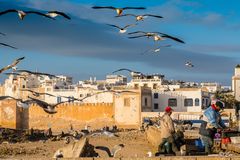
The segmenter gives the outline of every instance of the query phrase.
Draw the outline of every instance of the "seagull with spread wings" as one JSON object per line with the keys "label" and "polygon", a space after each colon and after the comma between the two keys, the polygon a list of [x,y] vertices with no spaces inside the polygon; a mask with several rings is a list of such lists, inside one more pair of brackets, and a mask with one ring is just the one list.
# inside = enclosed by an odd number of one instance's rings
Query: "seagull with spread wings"
{"label": "seagull with spread wings", "polygon": [[70,17],[66,14],[64,12],[54,11],[47,11],[49,12],[45,15],[51,16],[50,17],[54,18],[58,16],[61,16],[69,20],[71,20],[71,17]]}
{"label": "seagull with spread wings", "polygon": [[116,11],[118,16],[122,15],[122,14],[124,10],[133,9],[147,9],[144,7],[130,7],[118,8],[111,6],[102,6],[104,7],[100,6],[94,6],[91,8],[96,9],[111,9]]}
{"label": "seagull with spread wings", "polygon": [[126,32],[128,27],[134,26],[137,24],[130,24],[123,27],[120,27],[116,25],[108,24],[106,25],[108,25],[119,29],[119,33],[125,33]]}
{"label": "seagull with spread wings", "polygon": [[146,53],[152,52],[150,53],[156,53],[160,52],[161,48],[167,47],[171,47],[171,45],[166,45],[164,46],[160,46],[156,48],[152,49],[149,49],[145,51],[142,53],[140,54],[142,55]]}
{"label": "seagull with spread wings", "polygon": [[147,38],[152,37],[153,37],[154,41],[158,41],[165,40],[167,37],[167,39],[171,39],[178,42],[182,43],[186,43],[180,39],[169,35],[164,33],[158,32],[148,32],[139,31],[135,32],[128,33],[130,34],[142,33],[144,34],[140,35],[129,37],[127,37],[131,39],[143,37],[149,37]]}
{"label": "seagull with spread wings", "polygon": [[119,152],[123,147],[124,149],[124,144],[117,144],[119,145],[115,145],[110,152],[110,149],[108,147],[102,146],[97,146],[94,148],[105,151],[106,153],[107,151],[108,156],[111,157],[115,157],[118,151]]}
{"label": "seagull with spread wings", "polygon": [[67,102],[68,101],[64,101],[54,104],[50,104],[44,101],[34,98],[28,96],[29,99],[33,101],[33,103],[35,103],[41,107],[45,112],[49,114],[53,114],[57,113],[56,108],[58,105],[62,104]]}
{"label": "seagull with spread wings", "polygon": [[46,73],[39,72],[35,72],[27,70],[17,70],[17,72],[30,74],[40,76],[48,76],[50,78],[59,78],[55,75]]}
{"label": "seagull with spread wings", "polygon": [[26,91],[30,92],[36,97],[38,97],[42,95],[47,95],[52,97],[56,97],[57,96],[47,93],[42,93],[38,92],[28,89],[21,89],[21,91]]}
{"label": "seagull with spread wings", "polygon": [[14,49],[18,49],[16,47],[9,45],[5,43],[0,43],[0,45]]}
{"label": "seagull with spread wings", "polygon": [[136,21],[142,21],[148,17],[163,18],[162,16],[150,14],[137,15],[133,14],[122,14],[124,15],[115,16],[118,17],[131,16],[135,17]]}
{"label": "seagull with spread wings", "polygon": [[0,31],[0,35],[6,36],[6,34],[1,32]]}
{"label": "seagull with spread wings", "polygon": [[5,71],[12,68],[15,72],[17,69],[16,65],[26,57],[22,57],[17,59],[12,63],[13,64],[8,65],[5,67],[1,69],[0,70],[0,74]]}
{"label": "seagull with spread wings", "polygon": [[115,71],[112,72],[112,74],[122,71],[126,71],[130,72],[131,75],[135,75],[133,74],[137,75],[135,74],[139,75],[143,75],[141,72],[135,71],[125,68],[120,68],[122,69],[119,69]]}
{"label": "seagull with spread wings", "polygon": [[48,18],[55,20],[55,19],[49,16],[37,11],[25,11],[13,9],[8,9],[10,10],[7,10],[0,12],[0,16],[8,13],[17,13],[20,19],[23,20],[24,19],[26,15],[30,14],[34,14],[42,16]]}
{"label": "seagull with spread wings", "polygon": [[195,66],[193,65],[192,62],[189,61],[185,63],[185,67],[186,66],[191,68]]}
{"label": "seagull with spread wings", "polygon": [[17,106],[21,108],[28,109],[30,105],[33,101],[31,100],[24,100],[15,98],[11,96],[0,96],[0,101],[7,99],[13,99],[17,101]]}

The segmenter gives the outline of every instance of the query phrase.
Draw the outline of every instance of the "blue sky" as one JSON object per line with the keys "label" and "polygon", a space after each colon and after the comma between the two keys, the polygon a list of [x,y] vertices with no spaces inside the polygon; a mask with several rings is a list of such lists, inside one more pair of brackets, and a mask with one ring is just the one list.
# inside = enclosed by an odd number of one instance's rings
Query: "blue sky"
{"label": "blue sky", "polygon": [[[51,10],[55,10],[64,11],[72,17],[71,21],[58,17],[56,21],[49,20],[42,17],[31,15],[27,16],[24,21],[20,21],[15,14],[7,14],[0,17],[0,32],[6,33],[8,36],[1,36],[0,41],[16,46],[18,50],[1,47],[1,66],[6,65],[16,58],[24,55],[26,58],[18,67],[22,69],[36,70],[56,74],[62,74],[73,76],[75,80],[87,79],[91,76],[95,76],[99,79],[103,79],[106,75],[119,68],[128,68],[146,73],[160,73],[165,75],[167,79],[175,79],[200,82],[205,81],[219,82],[225,85],[231,85],[231,77],[234,70],[234,66],[239,63],[240,57],[240,20],[239,22],[240,13],[239,9],[240,2],[232,0],[228,1],[224,0],[199,1],[177,0],[149,0],[145,1],[127,0],[59,0],[25,0],[21,1],[9,0],[1,0],[0,5],[0,11],[13,8],[24,10],[38,10],[44,12]],[[149,31],[160,31],[175,36],[184,40],[186,44],[175,43],[169,40],[158,42],[143,38],[135,39],[128,39],[126,35],[119,34],[116,29],[108,26],[106,24],[114,24],[122,26],[136,22],[132,17],[127,17],[115,18],[115,12],[108,10],[95,10],[91,8],[93,5],[123,7],[128,6],[147,7],[147,10],[129,10],[125,13],[132,13],[141,14],[148,13],[160,15],[164,17],[164,19],[148,18],[143,22],[139,22],[136,27],[129,28],[129,32],[138,30]],[[140,55],[143,51],[166,44],[171,44],[172,48],[163,48],[159,54],[152,54]],[[185,61],[191,61],[197,67],[191,68],[185,68]],[[1,75],[2,80],[5,75]]]}

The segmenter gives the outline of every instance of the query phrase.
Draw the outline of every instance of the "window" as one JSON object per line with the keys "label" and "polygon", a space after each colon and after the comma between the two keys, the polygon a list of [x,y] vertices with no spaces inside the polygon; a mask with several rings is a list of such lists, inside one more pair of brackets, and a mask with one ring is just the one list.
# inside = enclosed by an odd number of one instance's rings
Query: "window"
{"label": "window", "polygon": [[189,106],[193,106],[193,99],[191,98],[186,98],[188,99],[184,99],[184,106],[187,106],[185,107]]}
{"label": "window", "polygon": [[157,84],[153,84],[153,89],[157,89]]}
{"label": "window", "polygon": [[85,95],[81,94],[80,93],[80,97],[83,97]]}
{"label": "window", "polygon": [[199,100],[200,102],[199,98],[195,98],[195,106],[199,106],[200,105]]}
{"label": "window", "polygon": [[138,89],[136,88],[139,88],[139,86],[140,85],[136,84],[135,83],[134,88]]}
{"label": "window", "polygon": [[58,96],[57,99],[57,103],[60,103],[61,101],[61,97]]}
{"label": "window", "polygon": [[144,101],[144,105],[147,106],[148,105],[147,101],[148,103],[147,98],[145,98]]}
{"label": "window", "polygon": [[158,93],[154,93],[154,99],[157,99],[158,97]]}
{"label": "window", "polygon": [[148,84],[145,83],[143,86],[144,87],[148,87]]}
{"label": "window", "polygon": [[124,106],[126,107],[130,107],[130,98],[124,98]]}
{"label": "window", "polygon": [[158,109],[159,106],[158,103],[154,103],[154,109]]}
{"label": "window", "polygon": [[171,98],[169,99],[168,100],[168,106],[175,107],[177,107],[177,99],[175,98]]}

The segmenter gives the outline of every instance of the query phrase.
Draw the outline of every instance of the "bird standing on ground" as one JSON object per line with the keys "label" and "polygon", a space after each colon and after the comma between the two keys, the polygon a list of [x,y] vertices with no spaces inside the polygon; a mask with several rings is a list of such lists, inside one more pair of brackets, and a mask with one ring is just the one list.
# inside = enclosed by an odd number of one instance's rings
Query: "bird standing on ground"
{"label": "bird standing on ground", "polygon": [[125,33],[126,32],[128,27],[134,26],[137,24],[130,24],[123,27],[123,28],[116,25],[108,24],[106,25],[108,25],[119,29],[119,33]]}
{"label": "bird standing on ground", "polygon": [[15,72],[17,69],[16,65],[26,57],[22,57],[17,59],[12,63],[13,64],[8,65],[0,70],[0,74],[5,71],[12,68]]}
{"label": "bird standing on ground", "polygon": [[156,15],[148,14],[139,15],[131,14],[122,14],[124,15],[115,16],[118,17],[131,16],[135,17],[136,21],[142,21],[148,17],[162,18],[164,17]]}
{"label": "bird standing on ground", "polygon": [[14,49],[18,49],[15,47],[4,43],[0,43],[0,45],[8,47]]}
{"label": "bird standing on ground", "polygon": [[65,18],[70,20],[71,19],[68,15],[63,12],[55,11],[49,11],[46,15],[51,17],[54,18],[58,16],[61,16]]}
{"label": "bird standing on ground", "polygon": [[91,8],[96,9],[111,9],[116,11],[118,16],[122,15],[123,11],[123,10],[132,9],[147,9],[144,7],[130,7],[118,8],[111,6],[103,6],[105,7],[99,6],[94,6]]}
{"label": "bird standing on ground", "polygon": [[17,13],[20,19],[23,20],[24,19],[26,15],[31,14],[35,14],[46,17],[47,18],[49,18],[55,20],[55,19],[49,16],[37,11],[25,11],[13,9],[10,9],[2,12],[0,12],[0,16],[8,13]]}

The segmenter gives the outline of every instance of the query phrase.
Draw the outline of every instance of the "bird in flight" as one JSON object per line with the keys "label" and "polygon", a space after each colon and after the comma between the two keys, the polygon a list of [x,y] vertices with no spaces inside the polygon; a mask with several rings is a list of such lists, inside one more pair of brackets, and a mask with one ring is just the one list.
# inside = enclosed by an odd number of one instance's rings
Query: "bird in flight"
{"label": "bird in flight", "polygon": [[0,43],[0,45],[8,47],[14,49],[18,49],[15,47],[4,43]]}
{"label": "bird in flight", "polygon": [[94,6],[91,8],[96,9],[111,9],[116,11],[118,16],[122,15],[123,11],[129,9],[147,9],[144,7],[130,7],[118,8],[111,6],[102,6],[104,7],[100,6]]}
{"label": "bird in flight", "polygon": [[30,14],[34,14],[42,16],[48,18],[55,20],[55,19],[47,15],[37,11],[25,11],[13,9],[11,9],[4,11],[0,12],[0,16],[8,13],[17,13],[20,19],[23,20],[24,19],[26,15]]}
{"label": "bird in flight", "polygon": [[186,66],[191,68],[195,66],[193,65],[192,62],[189,61],[185,63],[185,67]]}
{"label": "bird in flight", "polygon": [[131,16],[135,17],[136,21],[142,21],[148,17],[163,18],[162,16],[149,14],[138,15],[132,14],[122,14],[124,15],[115,16],[118,17]]}
{"label": "bird in flight", "polygon": [[119,69],[115,71],[112,72],[112,74],[122,71],[126,71],[130,72],[131,76],[137,75],[141,75],[142,77],[143,74],[141,72],[135,71],[128,69],[124,68],[120,68],[122,69]]}
{"label": "bird in flight", "polygon": [[45,112],[49,114],[53,114],[57,113],[56,108],[57,106],[63,103],[65,103],[69,101],[64,101],[54,104],[50,104],[44,101],[30,97],[28,96],[29,99],[33,101],[33,103],[35,103],[42,108]]}
{"label": "bird in flight", "polygon": [[28,89],[23,89],[20,91],[26,91],[30,92],[36,97],[38,97],[42,95],[46,95],[54,97],[57,97],[53,95],[48,93],[41,93]]}
{"label": "bird in flight", "polygon": [[130,24],[123,27],[120,27],[116,25],[108,24],[106,25],[108,25],[119,29],[119,33],[125,33],[126,32],[128,27],[134,26],[137,24]]}
{"label": "bird in flight", "polygon": [[25,100],[15,98],[11,96],[0,96],[0,101],[7,99],[13,99],[17,101],[17,105],[18,107],[26,109],[29,108],[29,107],[32,102],[31,100],[27,100],[23,101]]}
{"label": "bird in flight", "polygon": [[1,32],[0,31],[0,35],[6,36],[6,34]]}
{"label": "bird in flight", "polygon": [[110,152],[110,149],[108,147],[102,146],[97,146],[94,148],[105,151],[106,153],[107,151],[108,156],[111,157],[115,157],[118,151],[120,151],[123,147],[124,149],[124,144],[117,144],[119,145],[115,145]]}
{"label": "bird in flight", "polygon": [[39,72],[35,72],[27,70],[17,70],[17,72],[25,73],[30,74],[32,74],[38,76],[48,76],[50,78],[59,78],[55,75],[46,73]]}
{"label": "bird in flight", "polygon": [[147,38],[153,37],[154,41],[159,41],[167,39],[165,38],[171,39],[178,42],[182,43],[186,43],[180,39],[169,35],[164,33],[158,32],[149,32],[138,31],[134,32],[128,33],[129,35],[133,34],[142,33],[142,35],[140,35],[129,37],[127,37],[131,39],[143,37],[149,37]]}
{"label": "bird in flight", "polygon": [[1,69],[0,70],[0,74],[5,71],[12,68],[15,72],[17,69],[16,65],[26,57],[22,57],[17,59],[12,63],[13,64],[8,65],[5,67]]}
{"label": "bird in flight", "polygon": [[142,53],[141,52],[142,55],[149,52],[153,53],[157,53],[160,52],[161,48],[167,47],[171,47],[171,45],[166,45],[164,46],[160,46],[156,48],[152,49],[149,49],[145,51]]}
{"label": "bird in flight", "polygon": [[54,18],[58,16],[61,16],[69,20],[72,18],[70,17],[66,14],[64,12],[54,11],[48,11],[48,13],[46,15],[51,17]]}

